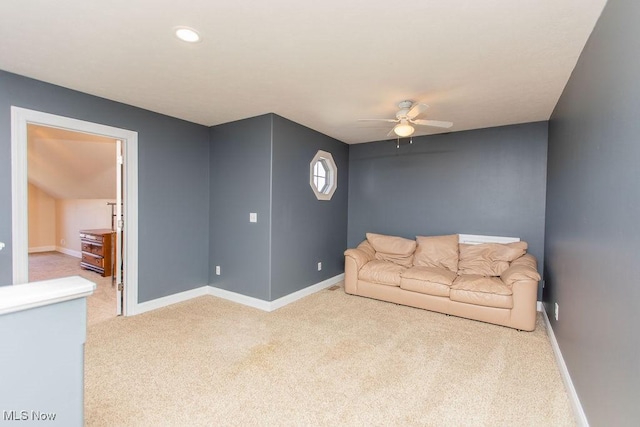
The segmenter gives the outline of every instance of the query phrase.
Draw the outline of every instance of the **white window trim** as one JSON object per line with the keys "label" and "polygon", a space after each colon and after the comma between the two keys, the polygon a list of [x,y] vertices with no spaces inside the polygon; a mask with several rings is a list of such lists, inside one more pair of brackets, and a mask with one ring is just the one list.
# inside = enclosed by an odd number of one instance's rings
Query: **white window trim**
{"label": "white window trim", "polygon": [[[330,152],[319,150],[311,161],[310,164],[310,178],[309,182],[312,189],[318,200],[331,200],[331,199],[337,188],[337,181],[338,169]],[[328,167],[328,174],[327,179],[328,183],[327,190],[323,192],[317,189],[314,183],[314,165],[320,160],[324,160],[325,165]]]}

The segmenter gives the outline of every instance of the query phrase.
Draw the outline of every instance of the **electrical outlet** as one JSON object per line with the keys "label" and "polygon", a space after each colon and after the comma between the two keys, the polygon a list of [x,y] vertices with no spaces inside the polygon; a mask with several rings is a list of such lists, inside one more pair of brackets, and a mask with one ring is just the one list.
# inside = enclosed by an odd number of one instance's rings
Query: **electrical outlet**
{"label": "electrical outlet", "polygon": [[558,303],[555,303],[555,309],[554,313],[555,317],[555,320],[558,321],[559,313],[559,307]]}
{"label": "electrical outlet", "polygon": [[545,286],[545,280],[542,280],[542,287],[544,290]]}
{"label": "electrical outlet", "polygon": [[322,263],[320,262],[318,262],[317,267],[318,271],[321,271],[322,269]]}
{"label": "electrical outlet", "polygon": [[255,223],[257,222],[257,213],[250,213],[250,222]]}
{"label": "electrical outlet", "polygon": [[220,275],[221,273],[221,271],[220,266],[216,266],[215,269],[215,271],[216,275]]}
{"label": "electrical outlet", "polygon": [[63,247],[66,243],[66,240],[65,239],[61,239],[60,242],[60,243]]}

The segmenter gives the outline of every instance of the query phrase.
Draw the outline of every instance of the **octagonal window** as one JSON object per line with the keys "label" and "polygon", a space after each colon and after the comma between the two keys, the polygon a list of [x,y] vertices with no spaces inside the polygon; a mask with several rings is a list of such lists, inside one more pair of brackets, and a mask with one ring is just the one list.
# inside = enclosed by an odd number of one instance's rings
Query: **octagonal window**
{"label": "octagonal window", "polygon": [[337,187],[337,167],[331,154],[325,151],[319,150],[310,163],[310,185],[318,200],[330,200],[332,197]]}

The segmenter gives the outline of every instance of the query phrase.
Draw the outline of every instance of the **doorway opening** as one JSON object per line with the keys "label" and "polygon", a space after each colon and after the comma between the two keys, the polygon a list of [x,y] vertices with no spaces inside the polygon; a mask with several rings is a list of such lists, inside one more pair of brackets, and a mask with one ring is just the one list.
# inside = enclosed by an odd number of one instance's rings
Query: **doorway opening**
{"label": "doorway opening", "polygon": [[121,193],[116,190],[119,182],[118,140],[101,136],[28,123],[27,131],[28,219],[28,268],[29,282],[79,275],[95,283],[97,289],[87,300],[87,316],[89,325],[121,314],[121,293],[117,292],[122,265],[116,265],[116,258],[122,253],[121,240],[116,238],[116,203],[122,204]]}
{"label": "doorway opening", "polygon": [[[49,254],[64,257],[52,262],[60,269],[67,265],[76,269],[65,275],[72,275],[93,270],[102,273],[88,279],[98,283],[98,292],[103,281],[116,295],[113,310],[125,315],[137,314],[137,133],[131,131],[20,108],[12,107],[12,202],[13,284],[20,284],[39,279],[29,267],[30,251],[34,260],[39,250],[55,249]],[[64,222],[54,233],[31,219],[33,230],[29,230],[29,203],[40,197],[39,203],[52,204],[42,193],[53,193],[59,196],[61,191],[72,197],[53,201],[55,208],[54,221]],[[79,173],[87,176],[55,175],[55,158],[73,162]],[[101,158],[107,152],[111,153],[112,168],[98,173]],[[113,257],[105,262],[107,239],[113,239]],[[104,241],[92,241],[85,231],[104,233]],[[38,239],[50,239],[54,234],[54,244],[38,245]],[[55,143],[46,143],[43,134],[54,135]],[[62,184],[57,189],[51,185],[54,180]],[[115,182],[108,183],[108,176],[115,177]],[[111,193],[99,188],[111,186]],[[35,142],[33,135],[40,136],[40,142]],[[51,218],[44,218],[45,223],[51,224]],[[80,271],[81,262],[86,268]],[[33,239],[39,231],[40,235]]]}

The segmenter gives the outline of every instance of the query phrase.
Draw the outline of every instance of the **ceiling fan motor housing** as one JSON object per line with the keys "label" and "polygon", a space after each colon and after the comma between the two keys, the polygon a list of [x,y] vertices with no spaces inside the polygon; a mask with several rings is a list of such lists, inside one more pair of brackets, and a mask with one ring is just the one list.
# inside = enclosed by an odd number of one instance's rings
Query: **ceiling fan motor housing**
{"label": "ceiling fan motor housing", "polygon": [[398,120],[407,119],[407,115],[411,108],[414,102],[406,100],[399,103],[398,106],[401,109],[396,113],[396,117]]}

